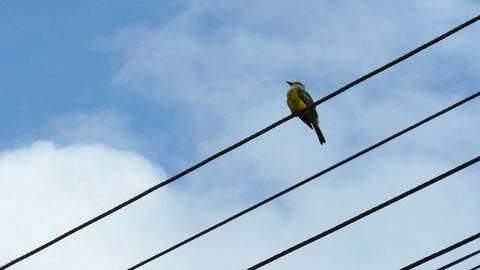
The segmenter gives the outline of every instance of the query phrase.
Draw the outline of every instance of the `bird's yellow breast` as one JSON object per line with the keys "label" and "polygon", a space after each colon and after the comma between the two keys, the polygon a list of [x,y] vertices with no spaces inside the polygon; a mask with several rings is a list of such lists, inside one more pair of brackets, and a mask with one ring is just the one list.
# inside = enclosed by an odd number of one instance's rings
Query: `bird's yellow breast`
{"label": "bird's yellow breast", "polygon": [[300,111],[301,110],[307,107],[305,103],[303,101],[298,94],[297,88],[291,88],[287,93],[287,102],[288,106],[292,112]]}

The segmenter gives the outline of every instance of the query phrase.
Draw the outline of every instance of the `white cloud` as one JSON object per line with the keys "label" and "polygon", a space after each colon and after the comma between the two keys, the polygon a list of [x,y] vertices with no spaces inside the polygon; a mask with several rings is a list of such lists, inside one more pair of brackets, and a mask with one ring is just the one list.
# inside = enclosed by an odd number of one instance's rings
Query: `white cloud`
{"label": "white cloud", "polygon": [[[187,9],[168,23],[157,27],[133,27],[117,33],[113,39],[113,47],[119,50],[123,63],[114,80],[115,85],[145,96],[167,112],[173,107],[184,108],[189,113],[193,131],[207,135],[195,137],[199,156],[204,157],[289,113],[285,103],[286,80],[304,80],[314,97],[318,98],[415,47],[476,14],[478,3],[471,1],[408,1],[400,3],[311,1],[268,1],[241,3],[210,1],[201,3],[191,2]],[[477,73],[480,54],[472,41],[478,38],[477,26],[474,26],[317,108],[328,144],[320,148],[313,132],[298,121],[291,121],[204,168],[184,180],[184,191],[201,201],[212,202],[208,211],[239,209],[302,179],[355,152],[447,106],[475,90],[479,82]],[[170,269],[242,269],[251,264],[341,221],[478,154],[478,106],[469,104],[360,159],[271,205],[152,264],[151,270],[163,266]],[[313,268],[344,269],[376,269],[395,268],[469,234],[476,226],[479,201],[475,196],[473,175],[470,171],[440,187],[426,191],[411,200],[342,232],[278,262],[271,269]]]}
{"label": "white cloud", "polygon": [[77,143],[99,143],[119,148],[128,149],[138,149],[141,142],[130,132],[128,119],[114,111],[108,110],[91,113],[79,113],[60,117],[55,120],[50,129],[53,136],[57,141],[68,144]]}
{"label": "white cloud", "polygon": [[[361,159],[323,177],[301,189],[186,246],[148,265],[144,269],[183,269],[195,267],[199,269],[242,269],[280,250],[311,236],[435,175],[465,159],[466,155],[441,156],[427,159],[412,151],[399,151],[398,147],[388,147],[381,153],[374,153],[367,159]],[[1,210],[8,218],[2,225],[0,239],[11,244],[0,250],[1,258],[10,258],[38,245],[149,187],[165,177],[162,170],[135,154],[98,145],[77,145],[58,147],[50,142],[38,142],[32,146],[0,153],[0,190],[5,191],[0,202]],[[60,269],[123,269],[243,208],[259,196],[255,186],[240,185],[236,195],[228,185],[233,182],[229,176],[237,171],[230,171],[217,178],[211,173],[203,177],[187,177],[180,181],[212,181],[202,191],[187,189],[174,185],[156,192],[44,251],[18,264],[15,269],[47,268]],[[391,268],[408,263],[412,259],[466,236],[476,227],[480,201],[475,191],[480,186],[476,183],[477,167],[460,174],[403,202],[285,258],[272,265],[272,269],[290,269],[294,264],[307,268],[313,265],[329,268],[348,269],[359,267],[373,269]],[[298,181],[297,174],[310,174],[298,171],[296,176],[278,176],[274,189]],[[241,200],[235,198],[248,190],[256,196]],[[253,183],[248,177],[259,177],[255,171],[243,175],[245,181]],[[402,147],[411,143],[407,138],[398,142]],[[469,116],[458,112],[454,121]],[[437,122],[433,129],[441,127],[445,123]],[[419,136],[422,144],[430,139]]]}
{"label": "white cloud", "polygon": [[[93,145],[81,144],[64,147],[58,147],[47,141],[40,141],[31,146],[0,153],[0,189],[2,193],[0,200],[0,209],[3,216],[0,234],[0,242],[4,243],[0,249],[0,256],[2,263],[45,242],[71,228],[153,185],[160,179],[165,178],[165,172],[136,154],[117,150],[97,144]],[[105,228],[107,221],[94,230],[87,230],[49,249],[18,265],[17,269],[86,269],[113,269],[125,264],[126,258],[120,254],[128,255],[131,251],[125,249],[123,242],[139,233],[132,231],[131,219],[137,219],[142,216],[141,211],[133,214],[127,211],[126,215],[114,218],[116,225]],[[154,208],[151,203],[146,205],[150,209]]]}
{"label": "white cloud", "polygon": [[[195,129],[196,139],[208,144],[226,129],[236,129],[238,136],[222,141],[223,145],[251,132],[288,113],[285,103],[285,80],[300,80],[305,82],[315,98],[319,98],[342,85],[424,42],[474,14],[475,3],[470,1],[455,2],[445,1],[418,2],[414,1],[384,4],[373,1],[340,3],[328,1],[306,1],[299,3],[292,1],[266,1],[237,4],[218,1],[211,1],[204,3],[190,3],[185,10],[169,22],[158,27],[135,26],[117,33],[113,39],[113,46],[122,60],[122,64],[114,80],[116,85],[145,96],[159,107],[159,113],[166,114],[179,111],[188,116],[181,122],[189,122],[183,127],[188,133]],[[475,32],[466,30],[399,66],[364,84],[369,86],[353,91],[362,91],[365,97],[378,97],[378,102],[390,94],[392,88],[407,90],[413,94],[426,91],[456,92],[469,90],[479,82],[475,74],[478,69],[477,52],[474,47]]]}

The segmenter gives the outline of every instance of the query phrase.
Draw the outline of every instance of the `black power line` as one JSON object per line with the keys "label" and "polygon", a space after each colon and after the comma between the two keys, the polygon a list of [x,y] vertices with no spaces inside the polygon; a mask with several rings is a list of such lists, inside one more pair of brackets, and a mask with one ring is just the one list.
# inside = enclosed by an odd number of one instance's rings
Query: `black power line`
{"label": "black power line", "polygon": [[478,254],[480,254],[480,250],[476,250],[478,251],[473,252],[458,259],[439,268],[436,270],[444,270],[449,268],[457,264],[474,256]]}
{"label": "black power line", "polygon": [[[465,239],[450,246],[432,254],[421,259],[402,268],[400,269],[402,270],[406,270],[414,268],[424,263],[442,255],[451,251],[468,243],[475,240],[480,237],[480,232],[479,232]],[[477,157],[478,160],[480,157]]]}
{"label": "black power line", "polygon": [[0,267],[0,270],[5,269],[29,257],[58,242],[84,228],[106,217],[156,190],[173,182],[208,163],[229,152],[252,140],[295,117],[303,112],[332,98],[358,84],[378,74],[399,63],[416,54],[478,21],[480,19],[479,15],[468,20],[445,33],[433,39],[411,51],[399,57],[371,72],[342,87],[317,101],[303,110],[285,117],[257,132],[218,152],[179,173],[160,183],[155,185],[139,194],[110,209],[95,217],[77,226],[49,241]]}
{"label": "black power line", "polygon": [[410,131],[422,125],[447,112],[472,100],[480,95],[480,91],[459,101],[436,113],[402,130],[363,150],[339,162],[300,182],[257,203],[226,219],[170,247],[133,266],[128,269],[131,270],[135,269],[164,255],[208,233],[238,218],[271,201],[276,199],[293,190],[338,167],[343,165],[356,158]]}
{"label": "black power line", "polygon": [[[270,263],[292,252],[316,241],[345,227],[357,221],[366,217],[371,214],[380,210],[419,191],[459,171],[464,169],[477,162],[480,161],[480,156],[477,157],[458,166],[413,188],[366,211],[361,213],[356,216],[349,219],[327,230],[291,247],[263,261],[256,264],[247,270],[257,269]],[[480,233],[476,236],[476,237],[480,237]],[[405,269],[411,269],[409,268],[402,268]]]}
{"label": "black power line", "polygon": [[478,265],[474,267],[468,270],[475,270],[480,269],[480,265]]}

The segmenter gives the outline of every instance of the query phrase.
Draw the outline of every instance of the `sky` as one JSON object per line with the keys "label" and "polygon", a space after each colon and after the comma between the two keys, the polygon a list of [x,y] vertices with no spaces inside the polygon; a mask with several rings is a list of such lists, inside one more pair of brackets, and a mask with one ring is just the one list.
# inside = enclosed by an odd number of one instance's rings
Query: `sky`
{"label": "sky", "polygon": [[[316,100],[480,13],[479,0],[370,1],[290,0],[273,1],[167,0],[114,1],[102,0],[33,2],[4,0],[0,2],[0,214],[0,266],[279,119],[290,114],[286,101],[287,81],[302,81]],[[480,30],[478,23],[317,107],[327,144],[320,146],[314,132],[296,118],[58,243],[21,262],[10,269],[125,269],[281,190],[296,183],[479,90],[480,53],[478,49]],[[244,269],[479,155],[480,101],[475,100],[367,154],[139,269]],[[270,269],[397,269],[480,231],[480,164],[468,168],[431,187],[264,267]],[[478,240],[418,268],[427,269],[438,267],[480,248]],[[480,263],[478,257],[464,262],[451,269],[466,269]]]}

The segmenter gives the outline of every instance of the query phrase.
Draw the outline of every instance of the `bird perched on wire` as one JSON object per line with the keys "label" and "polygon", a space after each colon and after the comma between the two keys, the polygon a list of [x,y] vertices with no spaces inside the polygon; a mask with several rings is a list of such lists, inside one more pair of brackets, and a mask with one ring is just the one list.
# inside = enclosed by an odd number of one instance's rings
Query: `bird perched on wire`
{"label": "bird perched on wire", "polygon": [[[314,102],[310,95],[306,90],[304,85],[299,82],[292,82],[286,81],[291,86],[287,93],[287,103],[292,113],[298,112],[307,107],[313,104]],[[313,107],[297,116],[309,127],[314,129],[316,133],[321,144],[327,143],[319,127],[318,114],[314,106]]]}

